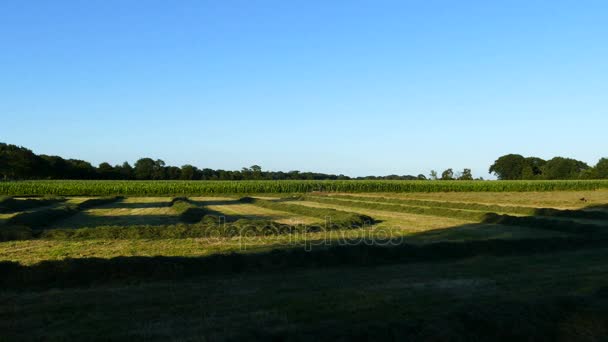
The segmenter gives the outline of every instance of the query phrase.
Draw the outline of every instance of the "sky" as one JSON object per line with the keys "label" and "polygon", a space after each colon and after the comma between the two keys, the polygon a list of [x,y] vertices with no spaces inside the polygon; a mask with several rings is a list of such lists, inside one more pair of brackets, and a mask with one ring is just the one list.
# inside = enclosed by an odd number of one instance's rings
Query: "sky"
{"label": "sky", "polygon": [[593,165],[608,153],[608,1],[484,1],[384,0],[202,1],[141,1],[127,0],[33,1],[0,1],[0,141],[25,146],[38,153],[116,164],[144,157],[161,158],[169,165],[192,164],[202,168],[240,169],[257,163],[267,170],[299,170],[351,175],[427,174],[432,170],[472,168],[475,177],[491,178],[487,170],[496,158],[509,152],[548,159],[557,155],[579,159]]}

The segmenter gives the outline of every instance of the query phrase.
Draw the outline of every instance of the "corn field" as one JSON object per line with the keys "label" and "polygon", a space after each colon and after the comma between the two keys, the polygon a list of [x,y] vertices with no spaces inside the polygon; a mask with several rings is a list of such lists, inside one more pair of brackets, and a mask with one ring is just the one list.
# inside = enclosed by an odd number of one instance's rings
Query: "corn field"
{"label": "corn field", "polygon": [[38,181],[16,181],[0,182],[0,195],[13,196],[32,196],[45,195],[68,196],[89,196],[122,195],[136,196],[171,195],[246,194],[265,193],[303,193],[319,191],[324,192],[459,192],[549,191],[570,190],[592,190],[608,188],[608,180],[531,181],[385,181],[370,180],[338,181],[303,181],[299,180],[289,181],[124,181],[40,180]]}

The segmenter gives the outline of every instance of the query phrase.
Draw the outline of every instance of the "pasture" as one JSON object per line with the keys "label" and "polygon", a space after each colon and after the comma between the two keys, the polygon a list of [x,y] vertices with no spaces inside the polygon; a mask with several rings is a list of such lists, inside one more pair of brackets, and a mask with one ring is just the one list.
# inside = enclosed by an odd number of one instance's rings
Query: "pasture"
{"label": "pasture", "polygon": [[[337,337],[439,340],[456,335],[473,338],[559,340],[596,340],[608,333],[608,190],[603,182],[477,182],[481,184],[450,182],[362,182],[358,191],[350,182],[198,182],[141,182],[44,181],[0,183],[0,192],[8,197],[0,199],[0,329],[4,340],[61,340],[85,337],[90,340],[198,340],[285,339],[298,335],[327,341]],[[389,186],[400,191],[384,191]]]}

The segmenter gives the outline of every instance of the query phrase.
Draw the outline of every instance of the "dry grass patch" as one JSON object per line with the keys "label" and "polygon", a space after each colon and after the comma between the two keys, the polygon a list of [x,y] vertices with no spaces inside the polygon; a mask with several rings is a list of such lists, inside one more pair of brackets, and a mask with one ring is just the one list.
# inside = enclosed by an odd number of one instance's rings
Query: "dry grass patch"
{"label": "dry grass patch", "polygon": [[150,225],[173,224],[178,223],[179,219],[174,210],[170,206],[172,197],[129,197],[116,202],[88,209],[78,213],[64,220],[59,221],[52,226],[52,228],[75,228],[116,225],[116,226],[139,225]]}
{"label": "dry grass patch", "polygon": [[[499,205],[513,205],[533,207],[539,208],[544,207],[564,209],[578,209],[594,205],[599,205],[608,203],[608,190],[591,190],[589,191],[566,191],[544,192],[451,192],[429,193],[367,193],[363,194],[349,193],[339,193],[343,195],[369,197],[381,197],[403,199],[412,199],[461,202],[468,202]],[[587,201],[580,201],[583,197]]]}
{"label": "dry grass patch", "polygon": [[382,221],[378,226],[381,227],[388,227],[413,232],[425,231],[431,229],[446,228],[471,223],[468,221],[444,217],[436,217],[424,215],[419,215],[369,209],[350,207],[346,205],[339,205],[324,203],[320,203],[309,201],[294,201],[289,204],[301,205],[318,208],[328,208],[362,214],[370,216]]}

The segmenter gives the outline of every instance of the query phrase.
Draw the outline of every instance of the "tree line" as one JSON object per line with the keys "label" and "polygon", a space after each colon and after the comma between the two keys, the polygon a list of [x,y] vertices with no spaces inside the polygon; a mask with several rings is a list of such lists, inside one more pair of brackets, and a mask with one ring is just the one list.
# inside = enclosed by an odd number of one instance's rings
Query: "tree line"
{"label": "tree line", "polygon": [[527,157],[517,154],[509,154],[500,157],[490,166],[489,172],[495,175],[498,179],[505,180],[562,180],[585,179],[608,179],[608,158],[601,158],[593,168],[584,162],[571,158],[557,157],[547,160],[536,157]]}
{"label": "tree line", "polygon": [[[96,167],[87,161],[76,159],[65,159],[59,156],[39,155],[24,147],[4,143],[0,143],[0,180],[39,179],[91,179],[114,180],[347,180],[351,179],[368,180],[474,180],[471,170],[467,168],[456,172],[451,168],[445,170],[440,174],[432,169],[428,178],[422,174],[416,176],[408,175],[369,176],[352,178],[341,174],[339,175],[311,172],[289,171],[266,171],[257,165],[236,170],[229,170],[202,168],[187,164],[180,167],[166,165],[163,160],[146,157],[138,160],[132,165],[127,162],[117,165],[112,165],[106,162],[101,163]],[[489,172],[504,180],[565,179],[593,179],[608,178],[608,159],[602,158],[593,168],[583,162],[568,158],[556,157],[547,161],[536,157],[524,157],[515,153],[499,157],[490,168]]]}
{"label": "tree line", "polygon": [[[311,172],[291,171],[287,172],[279,171],[264,171],[260,166],[255,165],[237,170],[226,170],[206,168],[201,169],[195,166],[187,164],[180,167],[167,165],[163,160],[146,157],[138,160],[132,165],[126,161],[118,166],[103,161],[96,167],[89,162],[77,159],[65,159],[59,156],[39,155],[24,147],[4,143],[0,143],[0,180],[39,179],[91,179],[114,180],[347,180],[352,178],[341,174],[339,175]],[[355,178],[358,179],[419,179],[424,175],[412,176],[389,175],[380,177],[374,176]]]}

